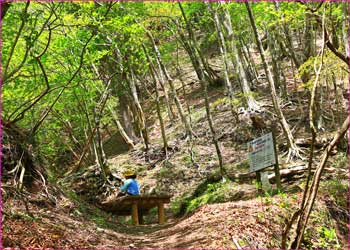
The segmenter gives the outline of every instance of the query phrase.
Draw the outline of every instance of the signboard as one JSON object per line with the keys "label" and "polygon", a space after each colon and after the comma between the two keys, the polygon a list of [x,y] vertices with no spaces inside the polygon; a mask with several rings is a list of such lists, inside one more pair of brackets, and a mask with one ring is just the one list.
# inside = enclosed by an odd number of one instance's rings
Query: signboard
{"label": "signboard", "polygon": [[262,169],[276,164],[275,149],[274,151],[273,136],[271,132],[269,133],[264,135],[250,142],[248,142],[248,150],[250,166],[250,171],[252,172],[257,171]]}

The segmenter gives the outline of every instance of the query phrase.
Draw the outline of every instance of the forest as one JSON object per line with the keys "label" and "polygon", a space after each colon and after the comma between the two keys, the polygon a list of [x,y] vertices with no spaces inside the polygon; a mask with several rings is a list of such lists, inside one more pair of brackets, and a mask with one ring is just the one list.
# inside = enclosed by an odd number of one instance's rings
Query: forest
{"label": "forest", "polygon": [[[43,1],[1,2],[1,37],[2,73],[1,104],[1,231],[3,248],[118,249],[188,248],[211,249],[349,249],[350,210],[348,157],[349,153],[350,45],[350,3],[346,1],[332,2],[325,1],[213,2],[163,2],[97,1]],[[263,158],[253,158],[256,141],[266,135],[272,136],[273,163],[257,169],[253,166],[263,164]],[[131,196],[122,192],[129,178],[138,183],[139,193]]]}

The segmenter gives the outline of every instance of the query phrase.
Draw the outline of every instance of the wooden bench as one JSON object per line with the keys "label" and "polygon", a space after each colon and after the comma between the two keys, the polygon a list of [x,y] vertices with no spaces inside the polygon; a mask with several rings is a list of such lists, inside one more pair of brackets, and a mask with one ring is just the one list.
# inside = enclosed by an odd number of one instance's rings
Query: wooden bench
{"label": "wooden bench", "polygon": [[139,195],[135,196],[125,196],[117,198],[111,202],[108,202],[109,205],[105,204],[104,209],[114,213],[117,215],[132,215],[132,221],[133,225],[143,224],[143,214],[147,213],[151,208],[156,207],[158,208],[158,223],[162,224],[165,222],[164,203],[169,203],[171,196],[163,195],[164,196],[146,195]]}

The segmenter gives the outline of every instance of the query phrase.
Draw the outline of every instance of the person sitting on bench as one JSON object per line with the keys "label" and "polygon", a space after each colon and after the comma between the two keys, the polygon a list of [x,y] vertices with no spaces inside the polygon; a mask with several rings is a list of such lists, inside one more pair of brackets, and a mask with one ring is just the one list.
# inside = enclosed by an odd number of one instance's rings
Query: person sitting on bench
{"label": "person sitting on bench", "polygon": [[140,193],[139,186],[136,180],[136,174],[135,172],[131,170],[127,170],[124,174],[125,179],[126,179],[123,184],[120,188],[120,192],[121,191],[118,195],[118,197],[126,195],[140,195]]}

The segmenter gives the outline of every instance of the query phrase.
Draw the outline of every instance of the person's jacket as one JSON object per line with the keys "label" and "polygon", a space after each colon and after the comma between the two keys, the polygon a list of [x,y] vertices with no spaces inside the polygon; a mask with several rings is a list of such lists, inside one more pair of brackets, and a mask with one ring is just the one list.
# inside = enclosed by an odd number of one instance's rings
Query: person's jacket
{"label": "person's jacket", "polygon": [[125,192],[130,195],[140,195],[139,187],[137,181],[134,179],[128,179],[124,181],[124,183],[121,188],[120,188],[122,192]]}

